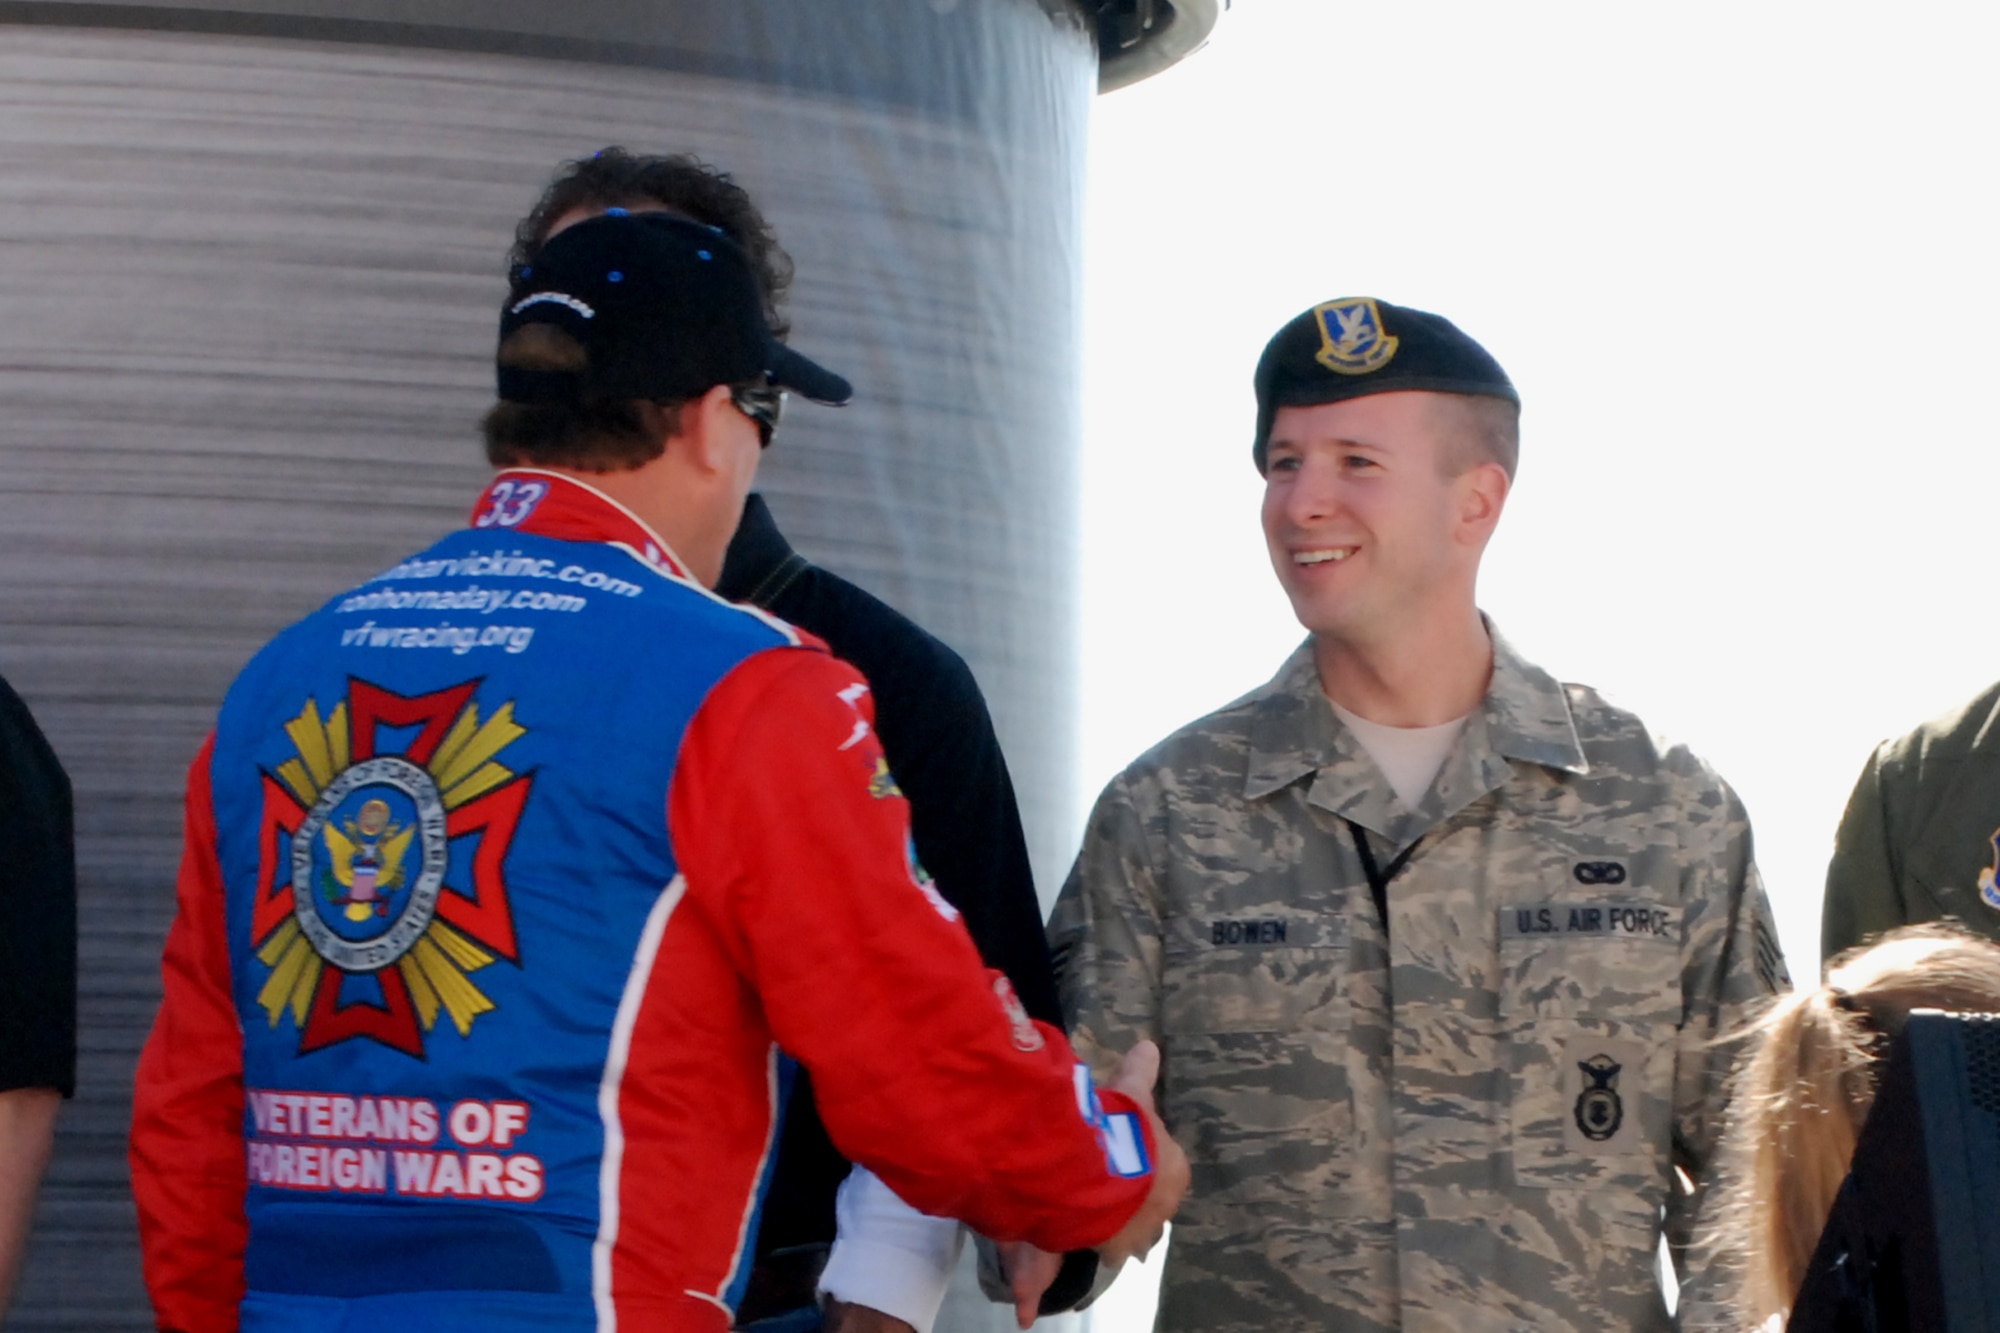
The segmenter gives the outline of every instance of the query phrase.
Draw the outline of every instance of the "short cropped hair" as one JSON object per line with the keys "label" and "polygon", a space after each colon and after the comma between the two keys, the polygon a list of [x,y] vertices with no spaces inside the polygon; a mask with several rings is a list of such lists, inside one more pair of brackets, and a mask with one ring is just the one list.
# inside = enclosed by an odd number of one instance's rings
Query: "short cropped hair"
{"label": "short cropped hair", "polygon": [[1499,464],[1511,481],[1516,473],[1519,451],[1519,404],[1498,397],[1462,394],[1439,394],[1440,407],[1447,425],[1447,445],[1440,455],[1440,464],[1448,476],[1458,476],[1488,462]]}

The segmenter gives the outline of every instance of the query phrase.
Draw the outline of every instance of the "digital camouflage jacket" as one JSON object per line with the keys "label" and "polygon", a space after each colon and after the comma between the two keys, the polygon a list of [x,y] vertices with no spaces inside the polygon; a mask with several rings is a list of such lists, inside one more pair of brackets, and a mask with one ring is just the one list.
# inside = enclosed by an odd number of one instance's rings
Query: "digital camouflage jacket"
{"label": "digital camouflage jacket", "polygon": [[[1409,1329],[1435,1333],[1672,1328],[1655,1269],[1660,1235],[1685,1246],[1694,1207],[1674,1168],[1702,1180],[1719,1136],[1729,1050],[1715,1040],[1787,981],[1741,803],[1709,767],[1585,687],[1559,684],[1496,640],[1490,691],[1419,809],[1404,807],[1321,694],[1309,643],[1267,685],[1173,735],[1128,767],[1102,794],[1050,927],[1077,1050],[1104,1068],[1140,1037],[1162,1044],[1161,1111],[1193,1162],[1193,1188],[1175,1223],[1161,1299],[1160,1329],[1244,1333]],[[1682,1326],[1725,1327],[1713,1274],[1684,1271]],[[1385,871],[1415,847],[1388,887],[1385,933],[1356,836]]]}

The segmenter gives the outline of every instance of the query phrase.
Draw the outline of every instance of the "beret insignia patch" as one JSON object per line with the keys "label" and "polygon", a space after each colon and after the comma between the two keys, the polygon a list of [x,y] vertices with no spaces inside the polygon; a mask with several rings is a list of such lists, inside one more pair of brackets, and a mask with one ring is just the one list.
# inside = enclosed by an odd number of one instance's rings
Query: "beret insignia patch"
{"label": "beret insignia patch", "polygon": [[1396,354],[1400,339],[1385,332],[1376,301],[1371,298],[1342,298],[1313,307],[1313,315],[1321,338],[1321,349],[1314,357],[1320,364],[1337,373],[1355,375],[1371,373],[1388,364]]}

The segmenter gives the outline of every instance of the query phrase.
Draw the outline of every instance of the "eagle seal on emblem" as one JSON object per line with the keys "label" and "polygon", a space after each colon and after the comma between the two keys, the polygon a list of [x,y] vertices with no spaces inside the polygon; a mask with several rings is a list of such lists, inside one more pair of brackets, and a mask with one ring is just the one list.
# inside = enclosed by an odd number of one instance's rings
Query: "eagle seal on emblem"
{"label": "eagle seal on emblem", "polygon": [[301,1054],[362,1037],[420,1059],[441,1018],[469,1039],[477,1019],[497,1007],[475,975],[500,959],[521,966],[504,863],[534,779],[510,766],[508,748],[527,734],[507,702],[483,715],[472,682],[410,698],[352,678],[345,696],[324,715],[313,698],[283,728],[293,753],[264,774],[264,826],[249,942],[254,956],[269,972],[255,998],[274,1028],[288,1014],[299,1032]]}
{"label": "eagle seal on emblem", "polygon": [[387,916],[390,896],[404,881],[402,862],[416,831],[415,826],[398,824],[391,817],[390,804],[379,798],[370,798],[360,808],[357,820],[347,820],[345,832],[329,821],[321,829],[331,857],[331,875],[322,869],[323,886],[329,901],[344,906],[347,921],[364,922],[372,915]]}

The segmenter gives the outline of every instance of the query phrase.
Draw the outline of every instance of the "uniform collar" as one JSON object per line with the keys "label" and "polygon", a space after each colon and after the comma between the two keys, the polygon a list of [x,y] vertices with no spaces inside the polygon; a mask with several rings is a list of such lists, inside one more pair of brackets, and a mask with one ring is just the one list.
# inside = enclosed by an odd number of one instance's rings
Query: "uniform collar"
{"label": "uniform collar", "polygon": [[620,547],[669,577],[691,582],[695,581],[662,537],[623,505],[595,488],[564,474],[532,468],[509,468],[498,473],[481,494],[470,515],[469,524],[474,530],[488,530],[497,534],[516,533],[570,541],[602,543]]}
{"label": "uniform collar", "polygon": [[1249,759],[1244,790],[1245,799],[1258,800],[1311,775],[1310,802],[1387,838],[1399,848],[1507,781],[1516,762],[1579,774],[1589,771],[1562,686],[1549,674],[1518,655],[1488,621],[1494,652],[1494,670],[1487,694],[1419,809],[1404,807],[1363,747],[1339,720],[1322,692],[1309,640],[1291,655],[1274,678],[1253,697]]}
{"label": "uniform collar", "polygon": [[1564,686],[1546,671],[1520,656],[1488,620],[1487,625],[1495,650],[1495,671],[1483,706],[1491,744],[1506,758],[1580,775],[1589,773]]}

